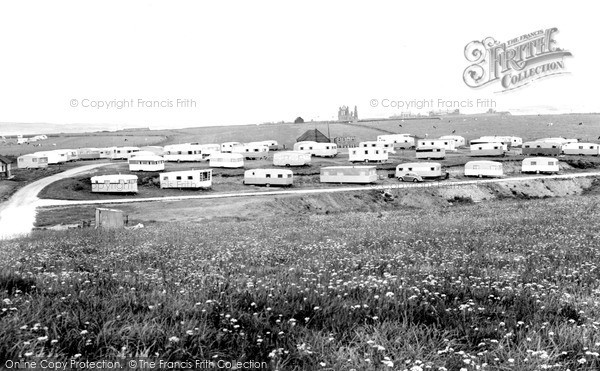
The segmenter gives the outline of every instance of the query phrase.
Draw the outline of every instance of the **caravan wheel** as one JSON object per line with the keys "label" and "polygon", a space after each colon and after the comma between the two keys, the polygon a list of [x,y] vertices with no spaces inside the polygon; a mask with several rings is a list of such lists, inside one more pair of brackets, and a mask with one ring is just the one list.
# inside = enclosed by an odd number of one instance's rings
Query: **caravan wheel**
{"label": "caravan wheel", "polygon": [[266,187],[270,187],[270,184],[268,183],[266,183]]}
{"label": "caravan wheel", "polygon": [[538,170],[536,170],[536,174],[540,174],[540,171]]}
{"label": "caravan wheel", "polygon": [[482,178],[482,174],[478,174],[478,177],[481,178]]}

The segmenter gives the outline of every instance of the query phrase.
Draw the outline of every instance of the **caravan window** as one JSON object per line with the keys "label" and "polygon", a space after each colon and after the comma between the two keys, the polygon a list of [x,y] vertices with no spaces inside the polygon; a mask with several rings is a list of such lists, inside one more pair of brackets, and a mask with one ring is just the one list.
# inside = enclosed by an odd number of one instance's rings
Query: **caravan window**
{"label": "caravan window", "polygon": [[283,174],[278,174],[278,178],[283,178]]}
{"label": "caravan window", "polygon": [[266,174],[266,178],[271,178],[271,174]]}
{"label": "caravan window", "polygon": [[408,171],[412,171],[413,169],[414,168],[410,167],[409,166]]}
{"label": "caravan window", "polygon": [[367,154],[368,154],[368,150],[365,150],[364,153]]}
{"label": "caravan window", "polygon": [[[579,149],[583,149],[583,146],[579,146]],[[593,147],[590,147],[590,149],[593,149]]]}
{"label": "caravan window", "polygon": [[288,178],[292,178],[292,174],[288,174],[287,176]]}
{"label": "caravan window", "polygon": [[187,177],[188,180],[193,180],[193,176],[189,175]]}
{"label": "caravan window", "polygon": [[378,154],[379,154],[379,150],[376,150],[375,153]]}
{"label": "caravan window", "polygon": [[433,171],[435,170],[435,167],[431,167],[430,170]]}
{"label": "caravan window", "polygon": [[533,165],[537,165],[537,162],[535,161],[531,161],[531,163],[529,164]]}
{"label": "caravan window", "polygon": [[163,179],[165,181],[169,180],[168,179],[168,176],[164,176]]}
{"label": "caravan window", "polygon": [[353,154],[355,155],[356,154],[356,150],[353,150],[352,153]]}
{"label": "caravan window", "polygon": [[176,176],[176,180],[180,180],[183,178],[180,176]]}

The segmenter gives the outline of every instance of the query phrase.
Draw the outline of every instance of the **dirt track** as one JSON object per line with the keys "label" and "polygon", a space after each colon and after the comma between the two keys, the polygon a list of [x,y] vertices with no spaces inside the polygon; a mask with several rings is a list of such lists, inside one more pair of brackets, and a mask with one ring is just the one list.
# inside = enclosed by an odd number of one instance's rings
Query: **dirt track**
{"label": "dirt track", "polygon": [[37,196],[41,190],[50,184],[58,180],[66,178],[82,173],[88,172],[99,167],[109,165],[107,164],[97,164],[87,165],[71,169],[36,181],[24,187],[11,196],[9,200],[0,205],[0,240],[20,235],[27,234],[31,231],[35,222],[36,212],[36,208],[44,203],[44,200],[40,200]]}

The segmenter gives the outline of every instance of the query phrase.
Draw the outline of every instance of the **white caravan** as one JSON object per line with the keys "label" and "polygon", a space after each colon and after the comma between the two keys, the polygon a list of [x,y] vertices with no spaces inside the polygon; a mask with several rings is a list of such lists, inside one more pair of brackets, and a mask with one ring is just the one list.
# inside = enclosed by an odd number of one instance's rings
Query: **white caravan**
{"label": "white caravan", "polygon": [[385,148],[377,147],[371,147],[367,148],[363,147],[353,148],[349,149],[349,161],[353,163],[358,162],[386,162],[388,159],[388,153]]}
{"label": "white caravan", "polygon": [[559,162],[556,158],[542,157],[532,157],[530,158],[525,158],[522,163],[522,173],[559,173]]}
{"label": "white caravan", "polygon": [[204,169],[202,170],[191,170],[179,171],[160,173],[159,176],[161,188],[210,188],[212,185],[212,169]]}
{"label": "white caravan", "polygon": [[92,192],[97,193],[137,193],[138,189],[137,182],[138,177],[136,175],[124,174],[117,174],[113,175],[107,175],[95,176],[91,178]]}
{"label": "white caravan", "polygon": [[165,167],[164,158],[153,154],[148,155],[138,155],[131,157],[128,161],[130,171],[162,171]]}
{"label": "white caravan", "polygon": [[465,176],[482,177],[503,177],[503,164],[499,162],[493,161],[470,161],[465,164],[465,168],[464,172]]}
{"label": "white caravan", "polygon": [[294,151],[302,151],[311,153],[312,156],[321,157],[335,157],[337,154],[337,145],[333,143],[322,143],[311,141],[305,141],[301,142],[294,143]]}
{"label": "white caravan", "polygon": [[211,154],[205,151],[197,145],[187,143],[185,144],[169,145],[164,147],[164,160],[171,162],[196,162],[209,160],[208,159]]}
{"label": "white caravan", "polygon": [[301,166],[310,165],[311,161],[311,154],[307,152],[293,151],[274,152],[273,159],[273,165],[278,166]]}
{"label": "white caravan", "polygon": [[244,167],[244,158],[242,154],[236,153],[212,153],[209,158],[209,167],[232,168],[240,168]]}
{"label": "white caravan", "polygon": [[417,149],[419,147],[428,146],[439,147],[443,148],[447,151],[456,151],[456,143],[454,140],[444,139],[422,139],[418,141]]}
{"label": "white caravan", "polygon": [[414,163],[404,163],[397,165],[395,174],[396,178],[401,178],[407,174],[412,172],[417,174],[423,178],[447,178],[449,174],[442,171],[442,164],[435,162],[416,162]]}
{"label": "white caravan", "polygon": [[385,135],[381,135],[377,136],[377,141],[383,142],[392,143],[395,148],[408,149],[415,147],[415,139],[409,134],[387,134]]}
{"label": "white caravan", "polygon": [[322,167],[320,173],[320,183],[359,183],[363,184],[376,182],[378,178],[375,166],[332,166],[328,167]]}
{"label": "white caravan", "polygon": [[48,168],[48,159],[46,156],[38,154],[29,154],[23,155],[18,157],[17,162],[17,168],[21,169],[40,168]]}

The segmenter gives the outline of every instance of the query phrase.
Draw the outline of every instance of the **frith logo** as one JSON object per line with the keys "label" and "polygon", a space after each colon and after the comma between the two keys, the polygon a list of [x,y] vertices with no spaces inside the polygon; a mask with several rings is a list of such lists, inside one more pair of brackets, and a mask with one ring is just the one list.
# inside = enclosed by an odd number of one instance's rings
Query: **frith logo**
{"label": "frith logo", "polygon": [[510,90],[521,87],[541,78],[566,73],[564,59],[572,54],[569,52],[557,47],[554,37],[558,31],[557,27],[544,30],[540,30],[500,43],[490,36],[481,41],[473,41],[466,45],[464,53],[467,60],[473,64],[467,67],[463,74],[463,79],[468,86],[474,88],[482,87],[499,81],[504,91]]}

